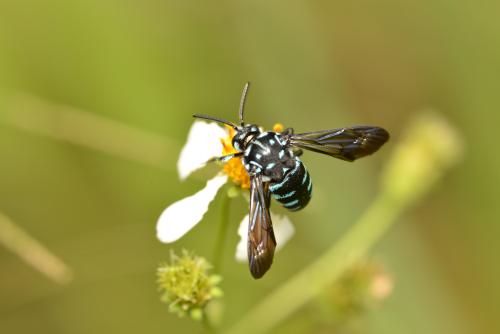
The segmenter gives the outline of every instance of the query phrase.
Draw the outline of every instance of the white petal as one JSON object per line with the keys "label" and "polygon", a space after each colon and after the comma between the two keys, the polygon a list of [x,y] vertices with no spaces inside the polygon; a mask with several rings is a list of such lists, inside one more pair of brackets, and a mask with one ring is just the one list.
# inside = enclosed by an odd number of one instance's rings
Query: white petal
{"label": "white petal", "polygon": [[195,194],[178,201],[166,208],[161,215],[157,224],[157,237],[163,242],[167,243],[175,241],[181,237],[195,226],[202,218],[208,209],[209,204],[214,198],[218,191],[227,181],[227,176],[223,174],[219,174],[209,181],[204,188]]}
{"label": "white petal", "polygon": [[[277,244],[276,251],[278,251],[288,242],[295,232],[294,226],[293,225],[288,217],[284,215],[275,214],[271,211],[271,218],[273,223],[273,227]],[[236,260],[241,262],[245,262],[248,260],[247,251],[248,229],[249,219],[248,213],[241,222],[238,230],[238,234],[241,238],[236,248]]]}
{"label": "white petal", "polygon": [[295,229],[288,216],[284,215],[275,214],[271,212],[271,215],[273,223],[273,227],[277,243],[276,251],[281,250],[284,246],[292,237],[295,233]]}
{"label": "white petal", "polygon": [[240,236],[240,240],[237,245],[236,250],[236,254],[235,256],[237,261],[242,262],[246,262],[248,259],[247,252],[248,230],[249,219],[249,215],[247,213],[243,219],[240,224],[238,230],[238,235]]}
{"label": "white petal", "polygon": [[180,179],[183,180],[194,171],[204,166],[209,159],[222,155],[222,145],[219,139],[227,137],[227,131],[216,123],[208,123],[201,121],[195,121],[190,129],[186,143],[181,151],[177,166]]}

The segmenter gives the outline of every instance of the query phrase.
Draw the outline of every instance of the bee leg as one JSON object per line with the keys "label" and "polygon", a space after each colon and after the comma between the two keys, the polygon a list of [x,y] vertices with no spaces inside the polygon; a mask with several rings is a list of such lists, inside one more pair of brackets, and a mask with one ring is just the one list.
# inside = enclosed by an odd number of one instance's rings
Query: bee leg
{"label": "bee leg", "polygon": [[224,163],[228,161],[233,158],[242,156],[244,152],[239,152],[235,153],[219,157],[215,157],[207,161],[210,162],[222,162]]}
{"label": "bee leg", "polygon": [[291,128],[287,128],[285,129],[280,133],[283,135],[289,135],[294,134],[294,129],[290,127]]}
{"label": "bee leg", "polygon": [[303,150],[299,148],[293,147],[292,149],[293,155],[299,157],[303,154]]}

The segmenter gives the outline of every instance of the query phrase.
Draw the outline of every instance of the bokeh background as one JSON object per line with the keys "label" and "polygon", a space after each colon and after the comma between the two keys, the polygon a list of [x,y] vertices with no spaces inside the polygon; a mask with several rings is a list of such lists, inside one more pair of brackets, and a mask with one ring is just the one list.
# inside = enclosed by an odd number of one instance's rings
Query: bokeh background
{"label": "bokeh background", "polygon": [[394,283],[392,294],[380,305],[360,313],[343,328],[318,326],[314,311],[306,307],[276,328],[276,332],[415,333],[499,333],[498,303],[500,299],[499,238],[500,159],[496,153],[498,144],[500,64],[500,2],[484,2],[431,0],[417,1],[193,1],[1,0],[0,5],[0,211],[65,262],[73,271],[73,281],[58,285],[28,265],[4,245],[0,245],[0,333],[175,333],[204,331],[200,324],[173,316],[159,300],[155,273],[158,264],[168,260],[170,250],[191,249],[211,260],[222,200],[216,199],[201,224],[173,246],[159,243],[155,235],[156,218],[169,203],[198,191],[214,170],[210,168],[181,183],[177,176],[176,161],[192,121],[191,113],[204,113],[235,120],[242,86],[249,79],[253,84],[247,106],[247,120],[269,128],[277,121],[304,131],[355,124],[374,124],[390,129],[392,141],[372,158],[351,164],[308,153],[303,157],[315,181],[315,197],[306,210],[290,215],[298,231],[295,237],[278,255],[271,271],[261,281],[252,280],[245,265],[234,262],[237,226],[247,207],[242,197],[232,201],[223,268],[224,312],[223,327],[236,322],[255,304],[337,241],[376,196],[381,168],[411,118],[428,107],[439,111],[459,132],[465,147],[464,158],[424,200],[405,212],[388,234],[380,241],[370,255],[388,271]]}

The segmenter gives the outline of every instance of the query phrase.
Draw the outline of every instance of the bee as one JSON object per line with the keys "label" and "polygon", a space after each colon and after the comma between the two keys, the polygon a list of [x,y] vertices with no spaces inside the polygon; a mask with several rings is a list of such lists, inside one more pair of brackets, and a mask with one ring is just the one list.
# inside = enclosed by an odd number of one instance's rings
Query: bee
{"label": "bee", "polygon": [[226,162],[233,158],[241,157],[244,166],[250,177],[250,193],[248,239],[247,245],[249,268],[252,275],[255,279],[261,278],[269,269],[273,261],[276,242],[269,210],[271,196],[289,210],[296,211],[305,207],[310,202],[312,191],[312,181],[309,173],[300,158],[303,150],[308,150],[351,162],[375,152],[389,139],[389,133],[383,128],[372,126],[356,126],[295,134],[293,128],[286,129],[282,132],[262,131],[256,124],[244,124],[244,109],[250,83],[246,83],[241,97],[239,111],[239,126],[227,120],[206,115],[196,114],[192,117],[218,122],[231,127],[236,131],[231,143],[238,152],[213,159],[222,162]]}

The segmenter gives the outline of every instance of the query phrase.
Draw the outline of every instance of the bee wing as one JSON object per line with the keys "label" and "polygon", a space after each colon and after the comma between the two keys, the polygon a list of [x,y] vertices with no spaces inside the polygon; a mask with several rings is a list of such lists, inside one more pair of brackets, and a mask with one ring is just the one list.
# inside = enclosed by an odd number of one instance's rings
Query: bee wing
{"label": "bee wing", "polygon": [[262,181],[262,176],[258,174],[251,177],[250,208],[248,234],[248,245],[247,243],[249,265],[250,271],[253,277],[257,279],[263,276],[271,266],[273,259],[276,243],[269,210],[270,199],[269,184]]}
{"label": "bee wing", "polygon": [[320,153],[329,155],[333,157],[348,161],[353,161],[357,159],[376,152],[389,138],[389,133],[384,129],[379,127],[365,126],[356,126],[337,129],[319,131],[297,134],[291,134],[288,136],[289,144],[296,147],[309,150]]}

